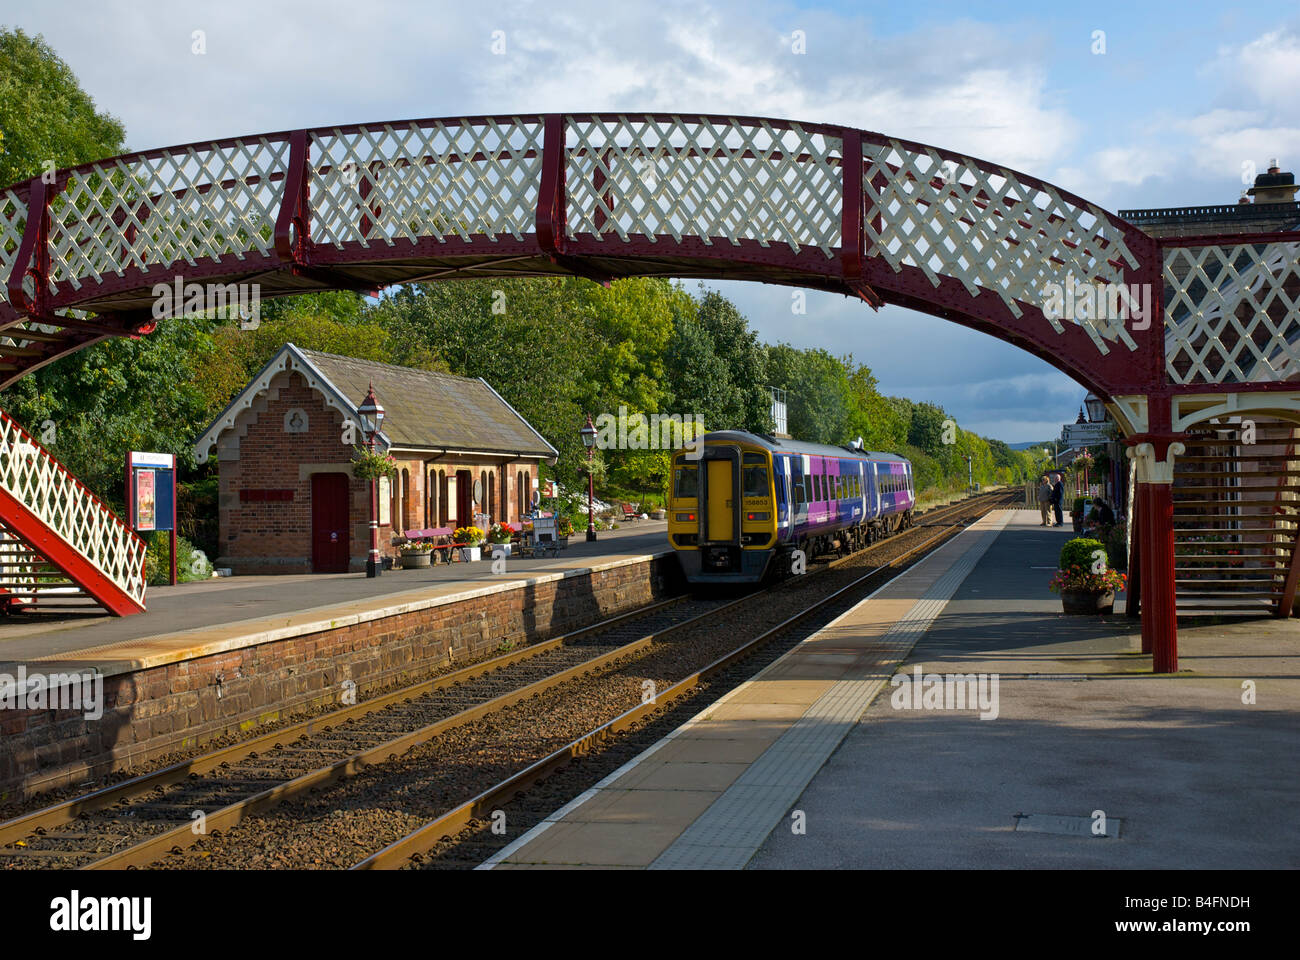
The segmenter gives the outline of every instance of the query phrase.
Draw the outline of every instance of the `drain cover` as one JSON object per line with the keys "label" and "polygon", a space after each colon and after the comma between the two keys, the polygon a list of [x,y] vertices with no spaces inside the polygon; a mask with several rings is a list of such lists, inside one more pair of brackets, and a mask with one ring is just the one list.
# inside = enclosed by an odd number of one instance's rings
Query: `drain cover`
{"label": "drain cover", "polygon": [[1102,818],[1036,814],[1026,815],[1018,813],[1015,817],[1015,832],[1036,832],[1090,838],[1118,838],[1122,821],[1117,818],[1104,818],[1104,833],[1093,830],[1099,830],[1103,824]]}

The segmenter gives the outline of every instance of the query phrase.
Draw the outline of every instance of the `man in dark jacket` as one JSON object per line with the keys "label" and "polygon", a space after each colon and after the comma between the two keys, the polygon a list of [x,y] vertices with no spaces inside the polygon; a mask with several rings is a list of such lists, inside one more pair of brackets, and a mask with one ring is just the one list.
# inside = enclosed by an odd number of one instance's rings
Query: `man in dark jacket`
{"label": "man in dark jacket", "polygon": [[1060,475],[1058,473],[1054,478],[1052,490],[1051,501],[1053,507],[1055,522],[1054,526],[1059,527],[1063,525],[1063,517],[1062,506],[1064,493],[1063,482]]}

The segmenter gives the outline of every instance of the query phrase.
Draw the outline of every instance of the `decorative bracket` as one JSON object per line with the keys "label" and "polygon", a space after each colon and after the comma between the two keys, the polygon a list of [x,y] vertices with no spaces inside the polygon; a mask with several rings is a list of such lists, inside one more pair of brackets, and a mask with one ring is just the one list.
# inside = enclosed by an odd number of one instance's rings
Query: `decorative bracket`
{"label": "decorative bracket", "polygon": [[575,274],[608,287],[613,276],[594,267],[581,258],[564,253],[567,236],[567,196],[565,127],[563,114],[546,114],[544,120],[542,170],[535,219],[535,235],[539,246],[552,262]]}
{"label": "decorative bracket", "polygon": [[308,201],[309,153],[308,133],[305,129],[290,133],[290,155],[281,204],[274,231],[274,246],[280,259],[294,266],[307,266],[310,261],[310,209]]}
{"label": "decorative bracket", "polygon": [[[50,259],[49,254],[50,212],[51,203],[59,188],[37,176],[29,181],[28,213],[23,237],[7,281],[7,291],[10,304],[17,311],[34,318],[48,313]],[[34,298],[28,298],[23,287],[26,276],[32,276],[34,284]]]}
{"label": "decorative bracket", "polygon": [[877,311],[884,301],[864,280],[865,240],[863,182],[865,167],[863,161],[863,139],[861,130],[846,128],[841,133],[841,188],[842,192],[841,215],[841,269],[844,282],[850,291]]}
{"label": "decorative bracket", "polygon": [[1146,434],[1131,439],[1137,441],[1130,446],[1126,452],[1129,459],[1133,460],[1136,466],[1136,482],[1150,484],[1172,484],[1175,458],[1185,452],[1185,445],[1172,437],[1162,437]]}

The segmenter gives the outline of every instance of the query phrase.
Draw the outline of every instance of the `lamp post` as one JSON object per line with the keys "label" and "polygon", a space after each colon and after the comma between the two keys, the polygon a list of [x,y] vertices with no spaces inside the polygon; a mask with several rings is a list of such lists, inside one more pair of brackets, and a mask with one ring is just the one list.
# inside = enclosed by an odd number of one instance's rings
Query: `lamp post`
{"label": "lamp post", "polygon": [[[365,399],[358,408],[362,429],[366,435],[366,445],[368,450],[373,453],[375,446],[375,439],[380,430],[385,414],[384,409],[376,399],[371,382]],[[372,477],[370,481],[370,549],[366,565],[366,577],[371,578],[380,576],[382,568],[379,552],[378,493],[378,478]]]}
{"label": "lamp post", "polygon": [[588,527],[586,537],[587,542],[593,542],[597,540],[594,524],[594,514],[593,510],[594,492],[593,464],[595,441],[597,432],[590,414],[587,414],[586,423],[581,429],[580,433],[583,443],[587,447],[588,463]]}
{"label": "lamp post", "polygon": [[968,494],[973,492],[973,456],[968,454],[963,456],[968,465]]}

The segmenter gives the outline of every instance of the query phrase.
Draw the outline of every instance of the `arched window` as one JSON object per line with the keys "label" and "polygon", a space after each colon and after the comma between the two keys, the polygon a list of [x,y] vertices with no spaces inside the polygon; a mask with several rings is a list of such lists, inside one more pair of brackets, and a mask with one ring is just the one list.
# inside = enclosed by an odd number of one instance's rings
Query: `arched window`
{"label": "arched window", "polygon": [[516,495],[517,513],[520,517],[527,512],[528,505],[525,498],[523,482],[523,470],[516,469]]}
{"label": "arched window", "polygon": [[486,470],[481,470],[480,474],[481,496],[476,508],[476,512],[487,513],[486,504],[489,493],[488,476]]}
{"label": "arched window", "polygon": [[488,504],[488,508],[487,512],[491,522],[496,522],[496,478],[495,471],[491,471],[488,476],[487,494]]}
{"label": "arched window", "polygon": [[437,472],[432,469],[426,468],[426,505],[425,516],[426,526],[431,527],[439,526],[438,513],[439,500]]}
{"label": "arched window", "polygon": [[449,480],[446,470],[439,469],[439,498],[440,502],[439,519],[439,526],[446,526],[450,521],[449,486]]}

